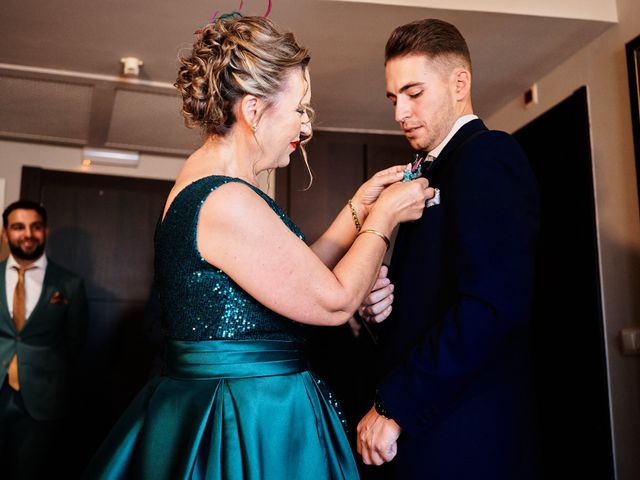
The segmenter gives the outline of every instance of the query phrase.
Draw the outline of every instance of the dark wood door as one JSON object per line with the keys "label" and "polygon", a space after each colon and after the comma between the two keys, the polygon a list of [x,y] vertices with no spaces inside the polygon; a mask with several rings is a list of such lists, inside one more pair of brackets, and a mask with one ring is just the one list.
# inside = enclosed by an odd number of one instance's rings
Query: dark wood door
{"label": "dark wood door", "polygon": [[50,232],[47,244],[47,254],[53,260],[84,278],[90,305],[90,324],[82,365],[83,376],[81,416],[86,438],[84,455],[88,457],[151,374],[158,363],[159,343],[159,319],[152,309],[146,309],[153,277],[153,234],[167,195],[174,182],[167,181],[55,171],[24,166],[20,196],[41,202],[48,212]]}
{"label": "dark wood door", "polygon": [[[302,230],[308,242],[312,243],[321,235],[362,182],[365,174],[363,160],[364,145],[350,137],[322,132],[318,132],[307,149],[309,165],[313,173],[313,184],[307,189],[310,177],[301,155],[295,154],[288,169],[286,188],[281,181],[276,191],[276,199],[279,203],[283,199],[289,215]],[[284,200],[285,190],[287,196]]]}
{"label": "dark wood door", "polygon": [[537,396],[539,405],[540,449],[544,479],[587,478],[610,479],[614,478],[602,309],[600,299],[600,281],[587,95],[584,87],[559,104],[515,133],[515,137],[523,146],[539,182],[542,205],[540,242],[537,269],[533,346]]}

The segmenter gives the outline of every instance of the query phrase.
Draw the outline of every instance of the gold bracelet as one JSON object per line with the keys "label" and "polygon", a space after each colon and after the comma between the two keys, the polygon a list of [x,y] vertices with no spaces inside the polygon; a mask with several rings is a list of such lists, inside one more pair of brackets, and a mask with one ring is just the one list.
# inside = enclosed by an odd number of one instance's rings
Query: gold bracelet
{"label": "gold bracelet", "polygon": [[359,220],[355,209],[352,203],[352,199],[349,199],[348,202],[349,207],[350,207],[353,220],[357,231],[359,232],[361,229],[361,225]]}
{"label": "gold bracelet", "polygon": [[361,231],[360,231],[357,236],[359,236],[362,234],[367,233],[371,233],[376,235],[383,239],[386,245],[387,251],[390,247],[390,241],[387,236],[380,232],[376,230],[372,229],[366,229]]}

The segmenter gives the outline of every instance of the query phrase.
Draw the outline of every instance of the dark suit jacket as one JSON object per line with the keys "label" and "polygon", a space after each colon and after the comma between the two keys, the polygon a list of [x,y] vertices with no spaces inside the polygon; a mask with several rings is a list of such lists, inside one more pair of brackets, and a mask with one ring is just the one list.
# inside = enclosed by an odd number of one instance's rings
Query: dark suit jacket
{"label": "dark suit jacket", "polygon": [[522,480],[531,476],[530,413],[528,382],[529,323],[531,314],[535,240],[539,221],[537,185],[526,158],[515,140],[506,133],[487,130],[481,120],[473,120],[462,127],[449,142],[426,174],[431,186],[440,188],[441,204],[427,208],[421,219],[401,226],[396,241],[389,274],[395,286],[394,314],[382,326],[384,376],[379,386],[379,394],[386,408],[403,429],[398,445],[397,478]]}
{"label": "dark suit jacket", "polygon": [[5,286],[6,261],[0,263],[0,386],[5,380],[8,366],[13,356],[17,351],[21,395],[28,413],[36,420],[54,420],[65,416],[71,403],[69,396],[75,362],[85,338],[88,315],[87,299],[83,282],[79,277],[57,265],[49,260],[45,274],[42,293],[38,302],[19,333],[17,332],[7,305]]}

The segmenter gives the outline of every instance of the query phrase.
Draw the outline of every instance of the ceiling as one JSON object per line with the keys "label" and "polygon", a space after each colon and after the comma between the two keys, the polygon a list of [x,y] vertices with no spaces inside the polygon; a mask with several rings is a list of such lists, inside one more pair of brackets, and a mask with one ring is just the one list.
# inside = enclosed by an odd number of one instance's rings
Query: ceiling
{"label": "ceiling", "polygon": [[[185,129],[179,114],[179,99],[171,85],[176,77],[178,53],[192,43],[194,30],[205,24],[214,11],[228,12],[238,8],[239,0],[202,1],[136,0],[69,0],[54,2],[42,0],[3,0],[0,22],[0,138],[71,145],[87,145],[183,156],[200,144],[199,132]],[[485,118],[529,88],[533,83],[614,24],[609,21],[440,9],[348,1],[306,0],[273,0],[270,18],[284,28],[294,32],[299,42],[311,49],[312,102],[317,112],[316,129],[397,133],[390,104],[385,97],[383,50],[387,37],[396,26],[419,18],[436,17],[456,24],[468,41],[474,65],[473,99],[476,112]],[[122,77],[121,57],[135,56],[144,62],[137,80]],[[245,0],[241,13],[248,15],[263,15],[267,2],[263,0]]]}

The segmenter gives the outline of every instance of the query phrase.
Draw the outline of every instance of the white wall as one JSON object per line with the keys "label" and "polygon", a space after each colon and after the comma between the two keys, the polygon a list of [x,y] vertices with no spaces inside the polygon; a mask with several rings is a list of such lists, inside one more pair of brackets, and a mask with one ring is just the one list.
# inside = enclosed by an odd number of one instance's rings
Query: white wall
{"label": "white wall", "polygon": [[[22,167],[27,166],[40,167],[45,169],[67,171],[91,174],[98,174],[171,180],[175,179],[184,162],[185,158],[145,154],[141,154],[139,163],[136,168],[128,167],[94,166],[86,167],[81,166],[81,147],[60,146],[0,140],[0,208],[0,212],[7,204],[19,199]],[[259,176],[259,186],[271,196],[275,196],[275,177],[273,173],[270,178],[265,174]],[[4,178],[4,195],[1,186]]]}
{"label": "white wall", "polygon": [[23,166],[41,167],[45,169],[121,176],[151,178],[169,180],[174,180],[184,162],[185,158],[158,156],[142,154],[137,168],[127,167],[93,166],[87,167],[81,166],[81,148],[77,147],[57,146],[0,140],[0,178],[5,178],[5,198],[0,200],[0,204],[6,205],[18,199],[20,195],[21,172]]}
{"label": "white wall", "polygon": [[513,131],[526,124],[567,97],[584,84],[588,88],[599,246],[603,304],[611,396],[615,462],[618,480],[635,480],[640,478],[640,356],[622,356],[619,346],[619,332],[623,327],[640,326],[640,223],[625,50],[625,44],[640,34],[640,0],[618,0],[619,24],[613,27],[538,82],[539,105],[525,110],[521,99],[516,99],[485,121],[492,128]]}

